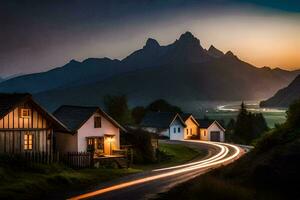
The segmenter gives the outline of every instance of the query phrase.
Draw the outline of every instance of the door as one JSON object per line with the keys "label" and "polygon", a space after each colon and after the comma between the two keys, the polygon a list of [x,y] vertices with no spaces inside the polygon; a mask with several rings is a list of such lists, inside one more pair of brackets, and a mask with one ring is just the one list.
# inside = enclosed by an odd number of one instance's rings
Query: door
{"label": "door", "polygon": [[220,141],[220,131],[211,131],[210,137],[211,141],[221,142]]}

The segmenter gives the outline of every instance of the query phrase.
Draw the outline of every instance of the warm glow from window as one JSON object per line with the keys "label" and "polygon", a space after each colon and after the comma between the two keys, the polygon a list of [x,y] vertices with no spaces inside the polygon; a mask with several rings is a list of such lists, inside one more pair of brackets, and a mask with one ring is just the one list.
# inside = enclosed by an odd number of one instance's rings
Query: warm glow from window
{"label": "warm glow from window", "polygon": [[30,110],[28,109],[21,109],[21,117],[24,118],[29,118],[30,116]]}
{"label": "warm glow from window", "polygon": [[32,136],[34,135],[30,134],[25,134],[24,137],[24,150],[32,150],[33,144],[33,137]]}

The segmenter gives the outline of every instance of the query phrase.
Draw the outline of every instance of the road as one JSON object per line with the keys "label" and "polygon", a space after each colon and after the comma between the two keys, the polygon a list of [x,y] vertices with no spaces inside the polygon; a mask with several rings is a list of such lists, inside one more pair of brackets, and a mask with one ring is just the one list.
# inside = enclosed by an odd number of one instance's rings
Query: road
{"label": "road", "polygon": [[189,180],[195,177],[205,173],[213,169],[230,163],[234,161],[244,154],[246,152],[241,148],[234,145],[223,143],[209,142],[190,140],[183,141],[179,141],[175,142],[201,149],[206,148],[209,152],[210,155],[200,160],[195,160],[191,162],[184,164],[166,168],[158,169],[125,177],[111,182],[100,185],[89,191],[84,192],[81,194],[70,197],[69,200],[90,199],[113,200],[132,200],[149,199],[154,197],[159,193],[166,191],[178,184]]}

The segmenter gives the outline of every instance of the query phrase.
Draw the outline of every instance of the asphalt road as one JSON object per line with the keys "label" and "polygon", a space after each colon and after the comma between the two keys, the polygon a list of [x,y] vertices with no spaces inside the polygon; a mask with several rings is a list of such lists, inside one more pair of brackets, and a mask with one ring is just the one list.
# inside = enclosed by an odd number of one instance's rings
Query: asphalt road
{"label": "asphalt road", "polygon": [[185,145],[200,149],[207,149],[209,153],[206,157],[199,160],[194,160],[185,164],[172,167],[154,170],[124,177],[98,186],[88,191],[85,191],[76,195],[73,194],[69,199],[75,200],[82,199],[116,200],[137,200],[154,198],[157,194],[168,190],[178,184],[189,180],[213,169],[230,163],[234,161],[244,154],[245,151],[239,147],[234,145],[222,143],[195,141],[168,141],[171,143],[181,143]]}

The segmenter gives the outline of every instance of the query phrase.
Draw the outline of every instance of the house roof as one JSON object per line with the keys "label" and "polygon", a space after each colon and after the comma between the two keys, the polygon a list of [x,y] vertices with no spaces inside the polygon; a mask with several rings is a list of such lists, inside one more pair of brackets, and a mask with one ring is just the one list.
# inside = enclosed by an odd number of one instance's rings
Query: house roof
{"label": "house roof", "polygon": [[54,123],[55,126],[59,129],[64,131],[69,132],[69,129],[58,120],[50,113],[46,111],[43,107],[33,100],[32,95],[28,93],[0,93],[0,118],[2,118],[12,111],[17,107],[22,104],[26,102],[30,102],[40,113],[43,113],[48,120]]}
{"label": "house roof", "polygon": [[147,127],[162,128],[169,128],[170,124],[175,120],[178,118],[179,120],[183,125],[184,126],[186,126],[184,121],[182,119],[179,114],[170,112],[148,112],[143,119],[140,125],[143,127]]}
{"label": "house roof", "polygon": [[194,123],[198,125],[199,127],[199,125],[198,121],[194,118],[192,114],[188,113],[182,113],[184,114],[180,114],[180,115],[184,122],[186,122],[191,116],[192,121],[194,121]]}
{"label": "house roof", "polygon": [[81,128],[84,123],[94,114],[98,112],[103,115],[106,119],[116,126],[126,132],[125,128],[124,128],[106,113],[99,108],[100,107],[92,106],[82,106],[68,105],[64,105],[60,107],[52,114],[64,124],[73,132],[77,132],[78,129]]}
{"label": "house roof", "polygon": [[219,126],[220,129],[225,130],[223,126],[216,120],[206,119],[195,119],[198,121],[199,125],[200,128],[205,129],[209,128],[213,123],[214,123],[218,124],[216,125]]}

